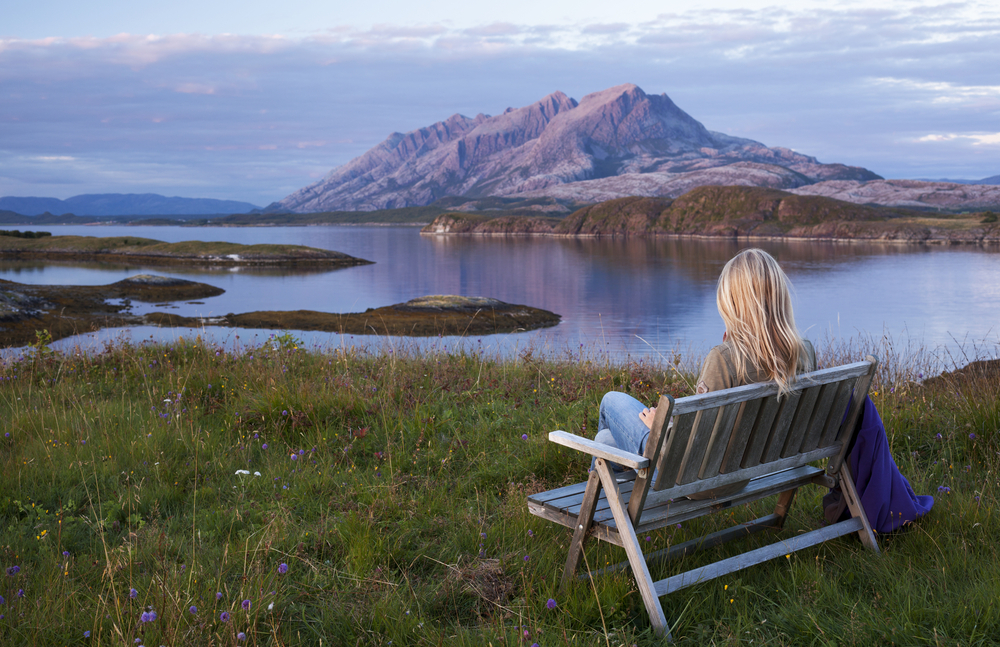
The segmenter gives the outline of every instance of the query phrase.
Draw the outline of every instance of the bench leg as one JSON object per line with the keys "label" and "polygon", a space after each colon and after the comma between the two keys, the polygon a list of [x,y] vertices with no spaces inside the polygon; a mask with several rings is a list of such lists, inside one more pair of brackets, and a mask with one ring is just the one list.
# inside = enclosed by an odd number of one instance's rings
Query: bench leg
{"label": "bench leg", "polygon": [[780,493],[777,505],[774,510],[774,514],[776,518],[776,529],[782,529],[788,514],[791,507],[797,488]]}
{"label": "bench leg", "polygon": [[561,589],[565,591],[577,570],[589,529],[594,517],[596,506],[601,490],[601,480],[598,471],[594,470],[590,472],[584,496],[571,543],[561,582]]}
{"label": "bench leg", "polygon": [[619,535],[625,549],[642,598],[647,609],[655,635],[671,640],[665,616],[654,587],[653,581],[643,554],[631,520],[625,507],[622,503],[617,481],[604,459],[596,459],[596,469],[606,491],[606,497],[615,520]]}
{"label": "bench leg", "polygon": [[862,523],[862,529],[858,531],[859,536],[863,545],[877,553],[880,552],[872,529],[866,514],[860,502],[850,469],[849,462],[845,460],[842,464],[839,473],[841,490],[846,499],[848,507],[853,517],[858,518]]}

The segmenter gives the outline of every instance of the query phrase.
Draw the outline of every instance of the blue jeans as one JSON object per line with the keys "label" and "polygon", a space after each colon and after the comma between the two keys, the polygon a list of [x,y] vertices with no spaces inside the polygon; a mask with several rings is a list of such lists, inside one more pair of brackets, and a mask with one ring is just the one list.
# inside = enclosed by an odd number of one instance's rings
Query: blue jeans
{"label": "blue jeans", "polygon": [[[619,449],[641,455],[649,435],[650,431],[639,417],[640,412],[648,406],[623,392],[608,392],[602,397],[597,428],[598,432],[605,429],[610,431]],[[591,470],[596,462],[592,461]]]}

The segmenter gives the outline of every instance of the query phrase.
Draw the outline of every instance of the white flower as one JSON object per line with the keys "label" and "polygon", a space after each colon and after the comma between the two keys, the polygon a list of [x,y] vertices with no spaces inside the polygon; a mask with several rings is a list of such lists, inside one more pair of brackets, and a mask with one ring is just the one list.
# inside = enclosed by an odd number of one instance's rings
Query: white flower
{"label": "white flower", "polygon": [[258,471],[255,471],[254,474],[255,477],[260,477],[261,475],[262,474]]}
{"label": "white flower", "polygon": [[235,474],[240,475],[248,475],[251,473],[247,470],[237,470],[235,473]]}
{"label": "white flower", "polygon": [[271,611],[273,608],[273,603],[270,603],[267,608],[268,611]]}

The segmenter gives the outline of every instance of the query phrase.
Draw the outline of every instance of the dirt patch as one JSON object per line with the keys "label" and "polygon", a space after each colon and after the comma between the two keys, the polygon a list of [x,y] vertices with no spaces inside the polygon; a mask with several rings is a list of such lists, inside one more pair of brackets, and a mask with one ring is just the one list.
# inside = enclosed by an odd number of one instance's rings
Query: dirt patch
{"label": "dirt patch", "polygon": [[433,336],[438,335],[477,335],[530,330],[557,324],[561,316],[548,311],[527,306],[511,304],[483,297],[465,297],[434,295],[359,313],[336,314],[305,310],[291,311],[263,311],[240,314],[228,314],[223,317],[205,319],[158,312],[145,316],[146,323],[167,326],[199,327],[209,325],[234,327],[320,331],[359,335]]}

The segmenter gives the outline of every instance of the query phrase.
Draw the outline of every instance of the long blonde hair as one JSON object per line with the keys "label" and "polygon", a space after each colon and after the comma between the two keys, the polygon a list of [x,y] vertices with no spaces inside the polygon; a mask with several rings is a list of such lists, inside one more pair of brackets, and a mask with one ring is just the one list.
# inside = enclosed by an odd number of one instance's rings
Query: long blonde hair
{"label": "long blonde hair", "polygon": [[806,361],[806,349],[795,325],[787,277],[774,258],[763,250],[753,248],[743,250],[726,264],[718,280],[717,295],[717,307],[726,325],[727,341],[731,346],[738,381],[747,382],[748,363],[779,385],[779,394],[789,391],[801,363]]}

